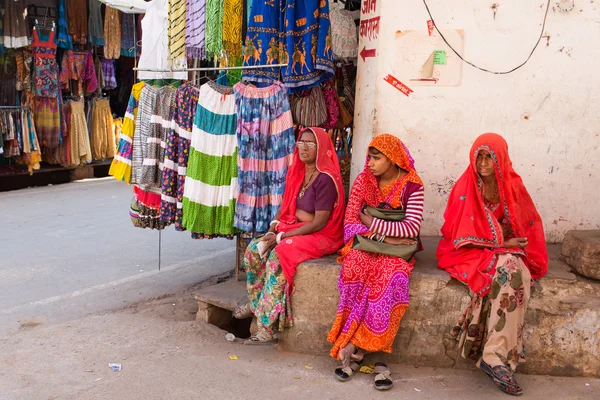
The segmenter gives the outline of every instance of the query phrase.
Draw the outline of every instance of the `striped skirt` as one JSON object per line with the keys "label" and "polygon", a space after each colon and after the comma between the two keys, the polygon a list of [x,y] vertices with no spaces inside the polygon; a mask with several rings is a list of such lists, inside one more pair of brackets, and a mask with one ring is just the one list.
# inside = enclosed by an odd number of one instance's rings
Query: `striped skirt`
{"label": "striped skirt", "polygon": [[237,189],[237,145],[236,132],[237,120],[235,98],[231,88],[218,85],[211,81],[200,88],[199,98],[192,135],[183,198],[183,227],[191,232],[211,236],[218,235],[225,236],[234,234],[233,222]]}
{"label": "striped skirt", "polygon": [[295,145],[295,137],[287,92],[282,83],[278,82],[264,88],[253,88],[241,82],[234,86],[238,117],[239,170],[238,177],[239,193],[236,206],[235,227],[246,232],[266,232],[269,228],[269,224],[281,206],[285,187],[285,180],[288,167],[291,163]]}

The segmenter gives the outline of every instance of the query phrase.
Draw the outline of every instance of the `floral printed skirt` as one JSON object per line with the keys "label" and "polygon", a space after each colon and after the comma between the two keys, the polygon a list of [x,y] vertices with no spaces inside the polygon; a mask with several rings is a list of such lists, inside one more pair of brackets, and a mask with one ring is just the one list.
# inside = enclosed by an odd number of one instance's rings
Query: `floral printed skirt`
{"label": "floral printed skirt", "polygon": [[500,365],[504,365],[514,372],[518,364],[525,361],[525,348],[523,344],[523,330],[525,314],[530,296],[530,291],[532,280],[529,270],[518,256],[507,254],[499,256],[498,263],[490,292],[483,297],[472,295],[472,299],[452,333],[459,341],[462,357],[477,360],[477,367],[482,359],[492,367]]}
{"label": "floral printed skirt", "polygon": [[244,256],[242,267],[246,272],[248,296],[252,310],[257,319],[258,328],[263,328],[272,334],[292,326],[291,306],[287,288],[288,284],[286,280],[276,251],[272,250],[266,259],[261,259],[257,246],[260,240],[256,238],[249,243]]}

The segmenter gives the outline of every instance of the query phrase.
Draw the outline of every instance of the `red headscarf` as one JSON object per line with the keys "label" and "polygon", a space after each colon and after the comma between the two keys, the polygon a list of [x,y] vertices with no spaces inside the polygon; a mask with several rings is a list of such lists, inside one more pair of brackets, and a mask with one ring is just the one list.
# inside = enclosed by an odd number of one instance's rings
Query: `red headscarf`
{"label": "red headscarf", "polygon": [[[317,151],[316,166],[320,173],[328,175],[334,181],[337,192],[337,199],[325,227],[321,230],[310,235],[292,237],[292,241],[286,246],[288,240],[281,241],[284,246],[278,245],[276,249],[287,281],[291,290],[297,265],[301,262],[335,253],[343,244],[343,223],[345,204],[344,192],[338,159],[330,136],[322,128],[305,128],[300,132],[300,136],[309,129],[315,136],[317,144]],[[288,170],[280,217],[280,223],[277,227],[277,232],[289,232],[305,224],[298,221],[295,215],[296,211],[296,201],[305,177],[305,163],[300,160],[298,148],[295,148],[292,164]]]}
{"label": "red headscarf", "polygon": [[[498,254],[509,253],[520,254],[535,280],[547,274],[548,258],[542,222],[533,202],[520,177],[514,170],[508,152],[508,145],[500,135],[493,133],[486,133],[477,138],[470,151],[470,165],[456,183],[450,195],[444,216],[445,222],[441,230],[443,237],[437,250],[438,266],[447,271],[454,277],[468,284],[475,293],[481,296],[488,293],[495,271]],[[487,150],[492,157],[498,184],[501,208],[516,237],[525,237],[530,244],[524,249],[505,249],[502,228],[494,215],[484,203],[482,192],[483,183],[477,172],[476,159],[480,150]],[[479,248],[463,247],[468,244],[484,245],[490,247],[485,249]]]}

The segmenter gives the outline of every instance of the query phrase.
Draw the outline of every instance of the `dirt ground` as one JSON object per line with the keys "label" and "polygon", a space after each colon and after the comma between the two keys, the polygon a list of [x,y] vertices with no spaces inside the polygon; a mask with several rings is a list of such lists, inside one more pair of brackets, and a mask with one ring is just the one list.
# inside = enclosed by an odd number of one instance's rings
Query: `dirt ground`
{"label": "dirt ground", "polygon": [[[390,393],[380,393],[373,389],[373,375],[357,374],[350,382],[340,383],[333,378],[333,370],[337,365],[336,361],[325,356],[320,357],[280,352],[273,346],[244,346],[241,341],[230,343],[223,338],[226,332],[216,327],[194,322],[196,305],[190,294],[200,287],[216,283],[229,276],[225,274],[179,293],[148,300],[134,306],[99,315],[92,315],[66,323],[46,325],[41,317],[21,321],[21,328],[0,339],[0,400],[124,399],[337,399],[360,398],[451,399],[506,399],[480,371],[424,368],[402,365],[390,365],[395,385]],[[525,391],[524,399],[600,399],[600,379],[571,378],[517,375]],[[120,363],[123,370],[113,373],[108,363]]]}

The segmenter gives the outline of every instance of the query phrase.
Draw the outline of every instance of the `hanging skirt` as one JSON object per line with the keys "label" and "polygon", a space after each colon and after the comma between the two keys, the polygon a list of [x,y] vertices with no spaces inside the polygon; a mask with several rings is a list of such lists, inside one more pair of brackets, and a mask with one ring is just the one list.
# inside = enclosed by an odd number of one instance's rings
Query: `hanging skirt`
{"label": "hanging skirt", "polygon": [[104,36],[104,32],[102,16],[101,9],[102,3],[97,0],[89,0],[89,39],[93,46],[105,46]]}
{"label": "hanging skirt", "polygon": [[116,149],[116,145],[113,128],[113,121],[109,100],[95,100],[92,121],[92,136],[91,140],[92,154],[94,160],[101,160],[114,157]]}
{"label": "hanging skirt", "polygon": [[88,28],[87,25],[88,20],[87,17],[87,0],[69,0],[67,3],[67,11],[69,32],[72,38],[72,42],[76,43],[85,44],[87,43]]}
{"label": "hanging skirt", "polygon": [[7,48],[17,48],[24,47],[29,45],[29,31],[27,19],[27,0],[10,0],[5,2],[5,10],[3,23],[4,45]]}
{"label": "hanging skirt", "polygon": [[105,46],[104,47],[104,56],[108,59],[118,59],[121,54],[121,11],[107,6],[105,10],[104,33]]}
{"label": "hanging skirt", "polygon": [[183,227],[191,232],[209,236],[218,235],[226,236],[234,233],[234,221],[235,199],[237,192],[237,143],[236,134],[237,122],[235,98],[232,88],[218,85],[213,82],[209,82],[200,88],[199,98],[192,135],[183,200]]}
{"label": "hanging skirt", "polygon": [[71,166],[77,166],[89,163],[92,161],[92,152],[90,147],[90,143],[88,130],[85,116],[84,105],[82,102],[76,102],[74,101],[70,103],[71,105],[70,121],[69,132]]}
{"label": "hanging skirt", "polygon": [[56,148],[60,143],[60,138],[61,132],[60,125],[59,98],[43,97],[38,97],[36,96],[34,100],[34,108],[35,126],[41,146],[51,149]]}
{"label": "hanging skirt", "polygon": [[246,232],[267,232],[269,225],[282,204],[286,175],[295,147],[295,137],[291,113],[286,89],[280,81],[265,88],[255,88],[240,82],[234,86],[239,124],[237,133],[239,150],[239,173],[238,177],[239,193],[236,205],[235,227]]}

